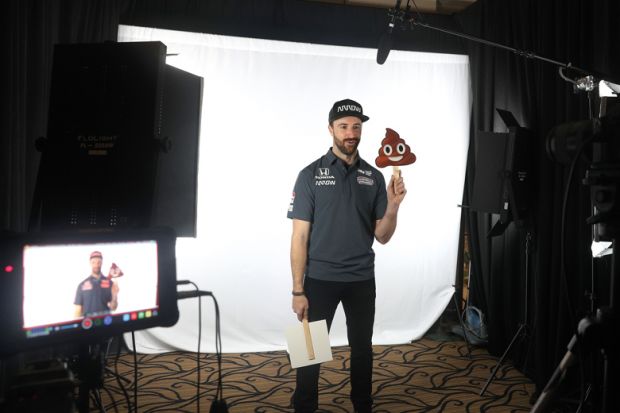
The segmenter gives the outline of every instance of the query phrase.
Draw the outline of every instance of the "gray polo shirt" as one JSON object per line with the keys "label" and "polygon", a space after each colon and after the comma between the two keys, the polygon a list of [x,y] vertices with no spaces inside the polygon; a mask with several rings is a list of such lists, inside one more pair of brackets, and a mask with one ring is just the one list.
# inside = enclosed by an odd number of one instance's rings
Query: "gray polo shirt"
{"label": "gray polo shirt", "polygon": [[375,221],[382,218],[387,206],[387,197],[384,178],[381,172],[359,157],[356,163],[346,168],[344,162],[335,156],[330,148],[326,154],[302,170],[298,176],[287,216],[292,219],[300,219],[311,223],[306,276],[317,279],[335,281],[360,281],[374,278],[374,253],[373,248]]}

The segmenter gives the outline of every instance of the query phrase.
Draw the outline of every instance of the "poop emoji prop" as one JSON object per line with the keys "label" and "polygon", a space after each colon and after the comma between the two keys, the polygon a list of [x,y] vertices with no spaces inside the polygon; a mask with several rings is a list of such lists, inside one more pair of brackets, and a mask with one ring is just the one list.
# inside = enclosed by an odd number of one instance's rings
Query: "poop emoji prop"
{"label": "poop emoji prop", "polygon": [[118,267],[116,263],[112,263],[111,267],[109,271],[108,276],[109,279],[116,278],[120,277],[124,275],[123,271]]}
{"label": "poop emoji prop", "polygon": [[379,151],[379,155],[375,160],[376,165],[381,168],[388,166],[393,166],[393,173],[396,177],[400,176],[400,166],[412,164],[416,161],[416,157],[409,147],[396,131],[386,127],[386,133],[385,137],[382,141]]}

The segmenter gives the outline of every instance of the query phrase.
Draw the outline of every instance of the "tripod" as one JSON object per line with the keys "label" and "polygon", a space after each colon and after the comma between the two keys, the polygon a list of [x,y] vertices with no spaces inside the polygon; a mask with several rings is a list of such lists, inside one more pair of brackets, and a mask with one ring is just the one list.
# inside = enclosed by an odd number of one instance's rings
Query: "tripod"
{"label": "tripod", "polygon": [[528,317],[528,310],[529,262],[530,243],[532,239],[532,234],[528,231],[526,234],[525,243],[525,276],[524,313],[523,320],[498,362],[493,369],[491,375],[480,392],[480,396],[483,396],[488,387],[495,377],[499,369],[515,343],[519,339],[523,340],[527,339],[529,334]]}

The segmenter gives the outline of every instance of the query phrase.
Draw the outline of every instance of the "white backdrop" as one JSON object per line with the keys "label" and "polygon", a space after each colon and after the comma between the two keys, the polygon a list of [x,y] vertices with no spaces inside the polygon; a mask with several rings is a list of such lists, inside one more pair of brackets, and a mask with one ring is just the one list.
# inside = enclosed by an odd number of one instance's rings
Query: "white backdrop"
{"label": "white backdrop", "polygon": [[[419,158],[415,164],[401,168],[409,192],[401,207],[396,234],[385,247],[375,242],[376,262],[377,306],[373,343],[378,344],[404,343],[423,335],[450,302],[455,275],[462,194],[469,134],[470,83],[467,56],[393,51],[383,67],[375,63],[376,50],[240,38],[137,27],[120,26],[119,41],[161,41],[168,47],[168,64],[204,77],[202,126],[200,148],[197,239],[178,239],[177,246],[178,279],[192,279],[203,289],[214,292],[221,306],[223,352],[249,352],[285,349],[284,329],[297,320],[291,309],[289,251],[291,224],[286,213],[296,176],[302,168],[326,152],[332,141],[327,129],[327,114],[334,101],[350,97],[361,103],[370,120],[365,123],[359,153],[373,164],[387,127],[397,130]],[[176,326],[137,332],[137,349],[143,353],[176,349],[195,350],[197,339],[197,304],[195,300],[179,301],[180,319]],[[203,352],[214,352],[214,313],[210,301],[203,306]],[[346,345],[346,329],[343,313],[339,307],[330,335],[332,345]],[[389,179],[389,168],[383,174]]]}

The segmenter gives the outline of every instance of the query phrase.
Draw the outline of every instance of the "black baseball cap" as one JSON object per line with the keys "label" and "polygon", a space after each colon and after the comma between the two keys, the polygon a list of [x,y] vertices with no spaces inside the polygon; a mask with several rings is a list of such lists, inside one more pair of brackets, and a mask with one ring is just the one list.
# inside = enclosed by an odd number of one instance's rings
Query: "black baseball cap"
{"label": "black baseball cap", "polygon": [[330,111],[328,119],[330,124],[335,120],[339,119],[343,117],[352,116],[357,117],[363,122],[369,120],[369,117],[364,115],[362,107],[359,103],[350,99],[346,99],[335,102]]}

